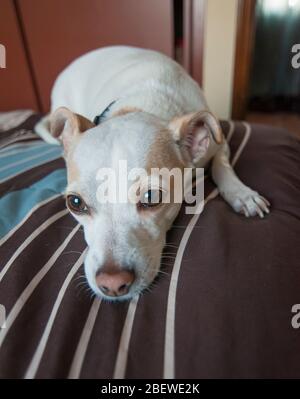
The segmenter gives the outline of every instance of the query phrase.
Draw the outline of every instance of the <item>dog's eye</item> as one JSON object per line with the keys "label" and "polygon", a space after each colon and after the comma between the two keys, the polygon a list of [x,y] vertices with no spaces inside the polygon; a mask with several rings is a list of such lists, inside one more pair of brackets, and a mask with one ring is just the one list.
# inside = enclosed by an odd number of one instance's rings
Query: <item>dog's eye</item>
{"label": "dog's eye", "polygon": [[67,196],[67,205],[71,211],[72,211],[76,213],[86,213],[88,212],[88,208],[84,201],[81,197],[77,195],[72,194]]}
{"label": "dog's eye", "polygon": [[153,207],[159,205],[162,201],[162,191],[157,189],[151,189],[153,190],[149,190],[142,194],[141,198],[140,199],[139,206],[145,208]]}

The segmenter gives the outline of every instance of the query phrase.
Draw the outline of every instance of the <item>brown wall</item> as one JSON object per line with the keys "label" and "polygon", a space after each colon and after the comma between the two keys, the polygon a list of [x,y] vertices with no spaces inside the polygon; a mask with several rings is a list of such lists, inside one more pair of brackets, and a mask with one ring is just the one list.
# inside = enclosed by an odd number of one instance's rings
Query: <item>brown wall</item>
{"label": "brown wall", "polygon": [[[105,46],[122,44],[154,49],[172,57],[174,56],[173,0],[0,0],[0,43],[7,47],[7,69],[0,69],[0,112],[20,108],[29,108],[42,112],[49,112],[51,88],[59,72],[77,57],[93,49]],[[184,39],[183,43],[184,65],[189,73],[201,84],[202,76],[202,58],[204,13],[206,0],[183,0],[185,19]]]}
{"label": "brown wall", "polygon": [[6,69],[0,69],[0,111],[6,111],[21,108],[26,108],[38,110],[38,107],[27,60],[17,17],[15,11],[13,0],[0,0],[0,43],[6,47]]}
{"label": "brown wall", "polygon": [[173,55],[173,33],[172,0],[128,0],[124,1],[112,0],[17,0],[23,25],[36,80],[41,99],[42,111],[47,113],[50,103],[50,91],[57,74],[72,60],[90,50],[104,46],[120,44],[131,45],[155,49],[171,56]]}

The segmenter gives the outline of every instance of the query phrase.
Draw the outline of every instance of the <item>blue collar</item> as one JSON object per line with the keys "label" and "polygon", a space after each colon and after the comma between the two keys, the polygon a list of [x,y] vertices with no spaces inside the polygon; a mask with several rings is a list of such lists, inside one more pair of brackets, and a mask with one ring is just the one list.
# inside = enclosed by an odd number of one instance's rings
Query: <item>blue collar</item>
{"label": "blue collar", "polygon": [[116,100],[112,101],[102,112],[102,113],[96,116],[93,121],[95,125],[99,125],[104,119],[106,115],[111,107],[116,101]]}

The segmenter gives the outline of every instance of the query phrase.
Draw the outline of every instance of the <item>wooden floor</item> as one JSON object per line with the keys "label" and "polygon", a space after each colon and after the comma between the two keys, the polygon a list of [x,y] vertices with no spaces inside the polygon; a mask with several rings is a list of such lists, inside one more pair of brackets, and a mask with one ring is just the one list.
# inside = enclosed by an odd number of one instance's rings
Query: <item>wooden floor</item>
{"label": "wooden floor", "polygon": [[249,112],[245,119],[250,122],[265,124],[271,125],[273,126],[282,127],[294,133],[300,137],[300,115],[287,113],[269,113]]}

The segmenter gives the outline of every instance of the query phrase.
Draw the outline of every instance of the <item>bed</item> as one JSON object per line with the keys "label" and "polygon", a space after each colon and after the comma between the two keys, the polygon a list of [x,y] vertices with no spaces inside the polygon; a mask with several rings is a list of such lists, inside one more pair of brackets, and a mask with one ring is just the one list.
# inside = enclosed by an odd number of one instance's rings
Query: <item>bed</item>
{"label": "bed", "polygon": [[202,215],[186,215],[183,208],[166,239],[173,249],[169,260],[163,266],[163,273],[150,291],[128,303],[110,304],[93,297],[85,282],[83,268],[83,261],[86,248],[82,229],[66,210],[63,193],[67,181],[61,147],[43,142],[32,130],[41,116],[27,110],[0,114],[0,302],[6,309],[6,323],[0,331],[0,378],[300,378],[300,331],[292,321],[294,305],[300,303],[300,167],[300,140],[286,131],[260,125],[223,121],[222,126],[230,145],[235,169],[243,181],[269,199],[272,205],[271,214],[264,219],[257,218],[249,219],[234,213],[219,195],[213,183],[207,178],[205,185],[205,207]]}

